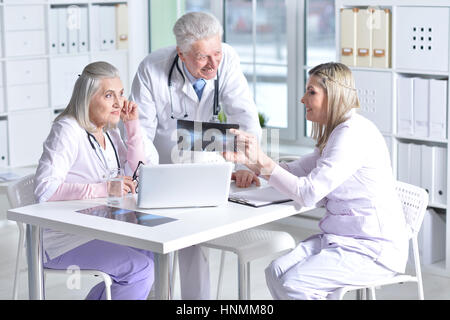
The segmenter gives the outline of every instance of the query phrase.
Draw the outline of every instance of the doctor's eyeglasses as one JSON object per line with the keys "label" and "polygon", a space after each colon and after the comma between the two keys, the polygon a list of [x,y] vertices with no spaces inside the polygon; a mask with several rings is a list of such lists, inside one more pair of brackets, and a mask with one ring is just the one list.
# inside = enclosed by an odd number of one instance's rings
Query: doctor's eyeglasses
{"label": "doctor's eyeglasses", "polygon": [[139,170],[139,167],[144,164],[142,161],[139,161],[137,166],[133,174],[132,179],[132,180],[136,182],[135,190],[137,194],[138,191],[139,183],[139,178],[138,174]]}

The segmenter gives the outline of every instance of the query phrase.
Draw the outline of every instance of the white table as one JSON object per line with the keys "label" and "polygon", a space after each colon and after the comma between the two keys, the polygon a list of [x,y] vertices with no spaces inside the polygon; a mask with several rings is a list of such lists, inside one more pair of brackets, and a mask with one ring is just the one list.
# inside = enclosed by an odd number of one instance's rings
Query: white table
{"label": "white table", "polygon": [[[168,253],[207,241],[284,218],[299,213],[295,208],[292,202],[256,208],[229,202],[225,205],[217,207],[197,208],[157,209],[148,210],[136,209],[135,197],[131,196],[125,199],[121,207],[177,219],[176,221],[152,227],[78,213],[74,211],[92,207],[102,204],[106,204],[106,199],[48,202],[8,210],[7,216],[9,220],[19,221],[27,224],[26,234],[29,287],[29,299],[45,299],[43,278],[42,253],[42,228],[50,228],[64,232],[89,236],[93,238],[152,251],[155,253],[155,285],[157,299],[168,299],[168,281],[169,257]],[[304,208],[300,212],[309,210],[309,208]]]}

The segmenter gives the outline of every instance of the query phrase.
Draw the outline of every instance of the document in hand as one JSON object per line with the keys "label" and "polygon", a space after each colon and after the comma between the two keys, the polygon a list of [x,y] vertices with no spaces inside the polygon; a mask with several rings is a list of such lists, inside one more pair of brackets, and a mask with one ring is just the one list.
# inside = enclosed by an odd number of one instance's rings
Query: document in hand
{"label": "document in hand", "polygon": [[293,200],[291,198],[272,187],[264,187],[256,189],[235,192],[229,195],[229,201],[247,205],[254,207],[260,207],[272,204],[284,203]]}
{"label": "document in hand", "polygon": [[179,150],[204,151],[214,151],[219,152],[232,151],[236,151],[236,137],[228,132],[232,128],[239,129],[239,124],[229,124],[210,122],[205,122],[186,120],[177,120],[177,144]]}

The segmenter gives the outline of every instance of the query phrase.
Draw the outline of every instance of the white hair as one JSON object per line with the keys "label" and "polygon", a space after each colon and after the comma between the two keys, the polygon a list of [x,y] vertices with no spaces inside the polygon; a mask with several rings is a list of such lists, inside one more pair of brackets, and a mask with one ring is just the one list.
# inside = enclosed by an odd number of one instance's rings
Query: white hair
{"label": "white hair", "polygon": [[173,28],[173,32],[176,38],[177,45],[182,52],[188,52],[191,48],[192,44],[199,40],[207,39],[218,35],[222,38],[223,29],[218,19],[212,14],[204,12],[189,12],[180,17],[176,22]]}
{"label": "white hair", "polygon": [[75,83],[72,95],[68,105],[64,110],[55,120],[56,121],[66,116],[72,117],[77,121],[80,126],[89,132],[95,132],[96,128],[89,119],[89,107],[91,99],[100,87],[100,83],[102,79],[119,77],[119,70],[107,62],[99,61],[88,64],[84,69],[82,73],[78,78]]}

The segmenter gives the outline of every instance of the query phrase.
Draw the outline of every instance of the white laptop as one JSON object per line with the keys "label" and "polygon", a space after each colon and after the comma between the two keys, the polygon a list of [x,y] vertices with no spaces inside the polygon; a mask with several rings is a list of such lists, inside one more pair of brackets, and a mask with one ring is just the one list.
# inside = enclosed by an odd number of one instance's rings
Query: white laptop
{"label": "white laptop", "polygon": [[221,163],[194,163],[172,164],[165,164],[149,166],[142,166],[139,172],[138,207],[144,208],[196,207],[213,206],[223,205],[227,203],[230,189],[230,182],[233,164],[228,162]]}

